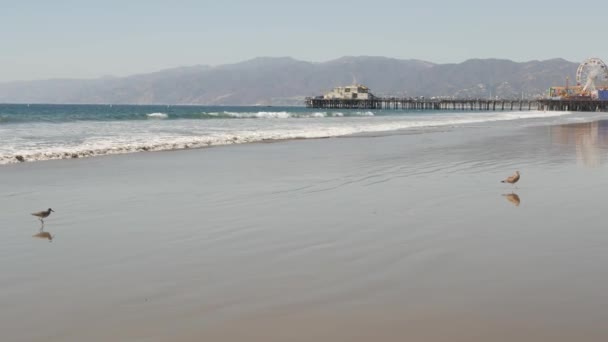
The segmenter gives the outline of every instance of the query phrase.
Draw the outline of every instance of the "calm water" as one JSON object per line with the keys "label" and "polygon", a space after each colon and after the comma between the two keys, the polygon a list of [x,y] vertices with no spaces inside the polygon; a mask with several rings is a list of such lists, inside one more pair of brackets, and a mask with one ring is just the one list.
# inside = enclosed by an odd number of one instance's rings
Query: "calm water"
{"label": "calm water", "polygon": [[525,122],[573,116],[563,112],[416,112],[381,110],[325,110],[296,107],[238,107],[90,105],[10,105],[0,105],[0,164],[16,163],[18,155],[26,161],[73,158],[144,151],[169,150],[274,140],[329,137],[366,133],[496,122]]}

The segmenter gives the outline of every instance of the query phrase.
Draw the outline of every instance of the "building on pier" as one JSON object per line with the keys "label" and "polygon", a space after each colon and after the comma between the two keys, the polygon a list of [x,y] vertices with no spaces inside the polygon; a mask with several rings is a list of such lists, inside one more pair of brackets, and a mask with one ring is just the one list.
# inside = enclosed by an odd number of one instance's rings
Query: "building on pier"
{"label": "building on pier", "polygon": [[366,86],[356,84],[352,85],[343,87],[337,87],[333,89],[322,97],[325,99],[332,99],[343,100],[347,99],[368,100],[374,97]]}
{"label": "building on pier", "polygon": [[582,96],[583,92],[582,90],[582,86],[554,86],[549,88],[548,93],[548,98],[558,100],[563,99],[570,98],[578,96]]}

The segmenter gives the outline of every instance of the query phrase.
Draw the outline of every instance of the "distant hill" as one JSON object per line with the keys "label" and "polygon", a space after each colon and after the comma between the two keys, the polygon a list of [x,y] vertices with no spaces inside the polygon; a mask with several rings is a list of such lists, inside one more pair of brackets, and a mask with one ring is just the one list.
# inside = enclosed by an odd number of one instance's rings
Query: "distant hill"
{"label": "distant hill", "polygon": [[438,64],[417,60],[404,60],[382,57],[345,57],[322,63],[305,62],[286,57],[280,58],[257,58],[239,63],[217,66],[198,66],[174,68],[152,73],[123,77],[91,79],[57,79],[0,83],[0,102],[8,103],[174,104],[229,105],[302,105],[304,97],[319,95],[336,86],[351,84],[356,81],[369,87],[375,95],[418,96],[482,97],[497,96],[501,98],[531,98],[543,95],[551,85],[564,85],[567,75],[573,81],[578,64],[561,59],[555,59],[520,63],[498,59],[473,59],[457,64]]}

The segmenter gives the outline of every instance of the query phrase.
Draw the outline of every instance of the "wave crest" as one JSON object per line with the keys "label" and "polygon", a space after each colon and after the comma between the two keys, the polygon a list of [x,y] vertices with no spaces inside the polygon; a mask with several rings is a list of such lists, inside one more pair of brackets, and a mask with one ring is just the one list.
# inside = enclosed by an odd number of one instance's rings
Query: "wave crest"
{"label": "wave crest", "polygon": [[165,113],[155,112],[156,113],[152,113],[146,114],[147,117],[151,119],[166,119],[169,117],[168,114]]}
{"label": "wave crest", "polygon": [[[114,129],[109,129],[110,135],[101,134],[93,139],[89,136],[71,147],[64,143],[56,144],[15,145],[11,146],[5,145],[0,150],[0,164],[4,164],[53,159],[69,159],[136,152],[174,150],[265,141],[277,141],[281,140],[334,137],[362,133],[384,132],[409,129],[452,126],[488,122],[553,117],[571,114],[570,112],[549,112],[529,111],[527,112],[505,112],[494,115],[471,113],[463,115],[447,115],[419,116],[404,119],[389,117],[357,120],[337,120],[330,122],[294,122],[288,125],[281,123],[276,125],[264,124],[227,125],[223,123],[217,126],[192,128],[192,122],[181,123],[177,120],[171,121],[176,127],[163,133],[159,131],[140,131],[141,126],[133,124],[133,129],[120,125],[120,134]],[[87,123],[81,128],[83,136],[94,127]],[[45,126],[41,128],[56,135],[56,126]],[[257,115],[266,115],[273,112],[258,112]],[[308,113],[320,116],[325,113]],[[250,113],[237,113],[242,116]],[[272,117],[280,117],[275,114],[271,114]],[[31,134],[31,130],[27,129],[27,134]],[[341,113],[333,113],[335,117]],[[74,131],[71,126],[68,131]]]}

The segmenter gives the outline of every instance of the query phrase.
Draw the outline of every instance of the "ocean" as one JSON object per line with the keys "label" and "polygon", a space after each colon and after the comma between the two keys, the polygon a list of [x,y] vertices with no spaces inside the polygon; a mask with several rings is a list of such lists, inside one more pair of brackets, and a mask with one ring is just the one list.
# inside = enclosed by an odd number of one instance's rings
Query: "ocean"
{"label": "ocean", "polygon": [[201,106],[133,105],[93,105],[1,104],[0,109],[0,164],[59,159],[67,159],[147,151],[158,151],[205,147],[221,145],[294,139],[334,137],[355,134],[424,129],[440,127],[508,121],[529,122],[539,119],[556,118],[570,114],[565,112],[541,112],[537,111],[507,112],[434,111],[350,110],[311,109],[300,107],[235,107]]}

